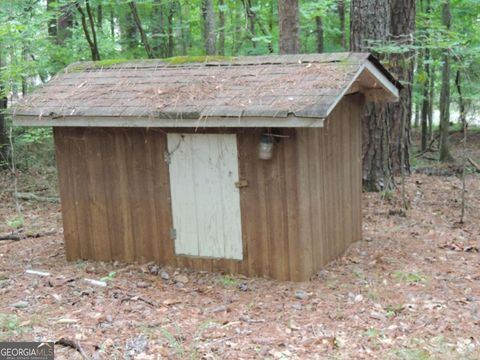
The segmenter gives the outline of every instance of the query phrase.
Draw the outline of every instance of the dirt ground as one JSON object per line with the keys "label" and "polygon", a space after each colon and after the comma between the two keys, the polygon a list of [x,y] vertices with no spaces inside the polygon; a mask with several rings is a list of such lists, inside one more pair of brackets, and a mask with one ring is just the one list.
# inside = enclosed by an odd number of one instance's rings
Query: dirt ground
{"label": "dirt ground", "polygon": [[[60,209],[57,203],[21,201],[23,220],[18,217],[9,191],[0,191],[0,236],[20,227],[30,234],[56,232],[52,235],[16,241],[0,241],[0,340],[51,340],[67,339],[80,346],[84,358],[105,359],[244,359],[259,358],[284,359],[480,359],[480,175],[468,175],[467,183],[465,224],[460,224],[461,181],[456,176],[442,177],[415,174],[407,178],[405,191],[411,207],[405,214],[401,209],[401,192],[364,194],[364,240],[353,244],[345,256],[328,266],[309,282],[295,283],[189,271],[185,269],[159,268],[153,264],[135,265],[81,261],[67,264],[64,257]],[[55,349],[59,359],[82,359],[81,352],[58,344]],[[0,177],[1,189],[7,189],[11,179],[5,173]],[[48,277],[25,273],[30,269],[48,272]],[[106,287],[90,284],[85,278],[105,281]]]}

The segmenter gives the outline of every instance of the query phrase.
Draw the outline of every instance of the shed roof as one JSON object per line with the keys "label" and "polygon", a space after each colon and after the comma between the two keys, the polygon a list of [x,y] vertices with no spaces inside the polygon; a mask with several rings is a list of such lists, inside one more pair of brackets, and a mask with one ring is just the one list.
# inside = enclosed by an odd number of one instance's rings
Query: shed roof
{"label": "shed roof", "polygon": [[278,127],[322,127],[324,120],[347,93],[365,92],[375,97],[394,101],[398,99],[399,84],[380,64],[374,57],[367,53],[331,53],[327,54],[314,54],[225,58],[206,58],[204,62],[188,63],[168,60],[149,60],[122,62],[110,65],[103,62],[85,62],[71,65],[45,85],[16,105],[13,112],[15,125],[42,126],[76,126],[207,127],[255,127],[259,126]]}

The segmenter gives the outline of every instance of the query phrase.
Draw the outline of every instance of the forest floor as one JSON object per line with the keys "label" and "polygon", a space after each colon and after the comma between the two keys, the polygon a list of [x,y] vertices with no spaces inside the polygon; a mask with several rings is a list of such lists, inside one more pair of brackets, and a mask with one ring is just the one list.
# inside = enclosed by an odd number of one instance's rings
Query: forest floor
{"label": "forest floor", "polygon": [[[291,359],[480,359],[480,175],[469,174],[467,180],[465,223],[460,224],[461,181],[455,176],[433,176],[415,174],[406,178],[406,196],[410,204],[409,211],[402,211],[400,188],[390,193],[364,193],[364,240],[353,244],[345,255],[325,268],[309,282],[295,283],[189,271],[185,269],[159,268],[152,264],[136,265],[82,261],[66,263],[63,245],[60,206],[56,203],[21,201],[23,220],[17,216],[11,190],[11,178],[4,172],[0,177],[0,236],[19,228],[30,234],[55,234],[16,241],[0,241],[0,340],[57,340],[64,338],[80,345],[86,359],[155,359],[160,358],[185,359],[245,359],[256,358]],[[55,192],[50,186],[51,177],[38,174],[19,174],[19,190],[31,190],[34,183],[50,195]],[[55,349],[59,359],[82,359],[80,352],[58,344]],[[468,150],[475,159],[480,159],[480,134],[477,145]],[[25,273],[31,269],[49,272],[48,277]],[[105,287],[88,283],[85,278],[106,281]]]}

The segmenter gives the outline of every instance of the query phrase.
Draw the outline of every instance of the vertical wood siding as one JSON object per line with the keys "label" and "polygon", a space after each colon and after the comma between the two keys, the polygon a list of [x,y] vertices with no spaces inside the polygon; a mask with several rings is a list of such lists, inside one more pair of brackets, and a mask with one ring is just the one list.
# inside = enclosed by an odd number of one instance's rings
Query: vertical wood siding
{"label": "vertical wood siding", "polygon": [[[240,200],[243,243],[243,260],[202,258],[193,256],[176,256],[170,232],[172,225],[172,215],[169,168],[165,158],[167,147],[167,133],[161,129],[117,128],[54,128],[59,175],[67,259],[81,259],[133,261],[153,261],[172,266],[189,267],[201,270],[241,273],[250,276],[266,276],[283,280],[306,280],[324,265],[342,254],[349,244],[361,238],[361,131],[359,115],[363,99],[359,96],[347,96],[327,120],[325,129],[279,129],[284,136],[275,146],[273,158],[267,161],[259,160],[256,154],[262,129],[207,129],[206,133],[231,133],[237,135],[239,179],[247,181],[248,185],[240,189]],[[189,133],[184,129],[168,129],[173,133]]]}

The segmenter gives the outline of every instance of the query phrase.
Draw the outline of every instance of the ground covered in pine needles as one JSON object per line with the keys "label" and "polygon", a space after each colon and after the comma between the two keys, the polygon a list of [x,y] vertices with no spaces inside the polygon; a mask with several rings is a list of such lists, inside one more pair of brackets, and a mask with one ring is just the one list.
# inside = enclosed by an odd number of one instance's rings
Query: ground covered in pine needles
{"label": "ground covered in pine needles", "polygon": [[[23,219],[18,217],[9,191],[0,192],[0,236],[23,228],[23,234],[41,237],[0,242],[0,340],[63,341],[54,348],[59,359],[158,359],[247,359],[256,358],[291,359],[480,359],[480,175],[468,175],[467,182],[465,223],[459,223],[461,207],[461,181],[455,176],[431,176],[416,174],[406,179],[406,196],[410,204],[410,210],[403,211],[400,191],[364,194],[364,241],[353,244],[345,256],[328,266],[309,282],[295,283],[189,271],[185,269],[160,268],[152,264],[134,265],[80,261],[73,263],[65,262],[59,204],[54,202],[21,201]],[[10,180],[4,173],[0,189],[7,189]],[[106,282],[105,287],[86,282],[86,278]],[[48,276],[29,274],[27,270],[49,272]],[[36,181],[47,181],[38,176]]]}

